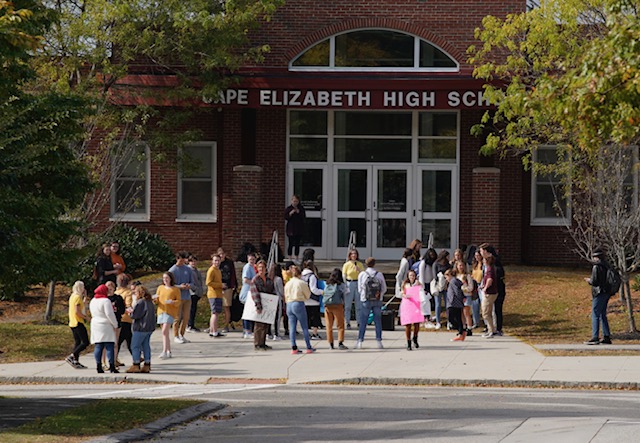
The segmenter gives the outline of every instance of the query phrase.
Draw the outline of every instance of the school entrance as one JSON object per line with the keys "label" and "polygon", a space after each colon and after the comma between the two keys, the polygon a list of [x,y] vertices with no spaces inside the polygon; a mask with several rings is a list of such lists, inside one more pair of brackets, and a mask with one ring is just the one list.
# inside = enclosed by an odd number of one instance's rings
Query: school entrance
{"label": "school entrance", "polygon": [[411,111],[389,112],[353,111],[289,111],[287,203],[293,193],[299,195],[307,215],[302,243],[302,248],[313,247],[317,258],[342,259],[346,257],[351,233],[355,233],[356,244],[362,259],[372,255],[378,259],[399,259],[404,248],[415,238],[421,238],[425,244],[432,232],[435,248],[457,248],[459,117],[456,111]]}

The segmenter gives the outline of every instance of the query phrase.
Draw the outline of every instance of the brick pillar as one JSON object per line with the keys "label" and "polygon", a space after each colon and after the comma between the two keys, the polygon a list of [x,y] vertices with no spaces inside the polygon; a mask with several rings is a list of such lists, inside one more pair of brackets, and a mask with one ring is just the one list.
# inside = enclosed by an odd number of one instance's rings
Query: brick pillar
{"label": "brick pillar", "polygon": [[472,184],[472,242],[477,245],[486,242],[491,244],[498,248],[500,236],[500,169],[491,167],[479,167],[473,169]]}
{"label": "brick pillar", "polygon": [[261,239],[261,229],[262,187],[263,167],[252,165],[239,165],[233,167],[233,220],[232,225],[228,231],[229,238],[226,241],[232,245],[232,249],[237,252],[241,245],[246,242],[250,242],[258,249]]}

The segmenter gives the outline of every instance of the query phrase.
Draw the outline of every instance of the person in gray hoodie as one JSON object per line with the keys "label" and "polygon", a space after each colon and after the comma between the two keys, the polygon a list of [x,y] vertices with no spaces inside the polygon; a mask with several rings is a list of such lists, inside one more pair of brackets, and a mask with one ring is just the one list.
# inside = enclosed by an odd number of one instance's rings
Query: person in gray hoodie
{"label": "person in gray hoodie", "polygon": [[[146,288],[140,285],[136,287],[135,292],[137,302],[133,308],[128,308],[131,310],[130,315],[133,320],[132,328],[133,332],[132,345],[133,365],[125,372],[130,373],[150,373],[151,357],[150,338],[156,327],[156,310],[152,300],[152,296]],[[144,354],[144,364],[141,369],[141,354]]]}

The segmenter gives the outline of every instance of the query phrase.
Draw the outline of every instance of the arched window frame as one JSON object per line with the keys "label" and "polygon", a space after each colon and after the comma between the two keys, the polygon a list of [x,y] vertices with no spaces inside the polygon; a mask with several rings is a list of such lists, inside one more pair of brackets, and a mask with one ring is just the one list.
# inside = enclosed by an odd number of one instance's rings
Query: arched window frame
{"label": "arched window frame", "polygon": [[[333,71],[338,72],[460,72],[460,67],[459,62],[441,47],[432,42],[412,34],[395,29],[383,28],[357,28],[338,33],[324,39],[315,42],[293,57],[289,63],[288,67],[289,71],[316,72],[329,72]],[[413,37],[414,41],[414,62],[413,67],[335,67],[335,38],[340,35],[362,31],[371,31],[369,30],[387,31],[407,35]],[[329,66],[294,66],[293,63],[308,50],[326,40],[329,40]],[[441,51],[455,63],[455,67],[420,67],[420,42],[425,42]]]}

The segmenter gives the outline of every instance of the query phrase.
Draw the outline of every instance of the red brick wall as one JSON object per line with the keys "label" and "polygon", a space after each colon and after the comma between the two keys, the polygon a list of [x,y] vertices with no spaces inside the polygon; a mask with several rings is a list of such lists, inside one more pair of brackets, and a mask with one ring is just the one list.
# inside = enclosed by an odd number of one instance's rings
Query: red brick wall
{"label": "red brick wall", "polygon": [[267,55],[265,66],[285,66],[298,54],[307,47],[333,34],[352,29],[371,27],[387,28],[405,31],[422,37],[440,46],[461,63],[464,69],[469,67],[466,63],[466,50],[474,41],[474,29],[480,26],[483,17],[487,15],[506,16],[506,14],[525,10],[526,4],[525,0],[492,0],[486,1],[434,0],[423,1],[413,0],[361,0],[355,1],[333,0],[290,0],[278,11],[273,19],[260,30],[259,41],[267,42],[271,47],[271,52]]}

